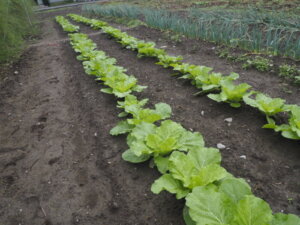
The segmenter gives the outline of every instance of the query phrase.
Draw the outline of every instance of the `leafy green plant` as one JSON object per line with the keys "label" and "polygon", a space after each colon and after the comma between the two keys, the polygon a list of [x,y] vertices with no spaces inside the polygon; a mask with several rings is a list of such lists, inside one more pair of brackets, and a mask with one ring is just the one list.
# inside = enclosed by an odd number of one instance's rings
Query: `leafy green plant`
{"label": "leafy green plant", "polygon": [[300,76],[295,76],[295,80],[294,83],[296,84],[300,84]]}
{"label": "leafy green plant", "polygon": [[261,56],[257,56],[253,59],[248,59],[243,65],[243,67],[244,69],[255,68],[260,71],[263,72],[270,71],[272,69],[273,65],[272,61],[266,58],[260,57]]}
{"label": "leafy green plant", "polygon": [[205,74],[200,75],[202,76],[197,76],[195,79],[195,84],[197,88],[201,89],[203,90],[195,94],[199,94],[216,91],[221,89],[222,83],[222,82],[227,81],[231,81],[235,80],[239,78],[239,75],[236,73],[231,73],[231,74],[227,76],[223,76],[221,73],[217,73],[211,72],[213,73]]}
{"label": "leafy green plant", "polygon": [[164,173],[163,175],[154,182],[151,188],[152,192],[157,194],[164,190],[168,191],[171,193],[175,194],[178,199],[185,197],[192,189],[198,186],[205,186],[212,183],[225,178],[228,174],[225,169],[220,166],[221,156],[218,149],[212,148],[207,148],[199,145],[192,149],[191,148],[187,154],[177,151],[172,152],[167,161],[164,162],[164,164],[157,164],[160,171]]}
{"label": "leafy green plant", "polygon": [[[285,111],[285,100],[284,100],[280,98],[272,98],[268,96],[261,93],[255,92],[250,92],[250,93],[244,96],[243,99],[246,104],[258,109],[263,113],[268,116],[273,116],[281,112]],[[255,98],[250,98],[251,95],[255,95]]]}
{"label": "leafy green plant", "polygon": [[288,64],[284,64],[280,66],[279,67],[279,75],[283,77],[289,78],[293,78],[298,75],[300,75],[300,71],[295,67],[297,66],[286,65]]}
{"label": "leafy green plant", "polygon": [[165,50],[161,49],[155,48],[155,43],[151,42],[143,43],[145,42],[140,42],[137,44],[138,56],[139,57],[144,57],[142,56],[152,57],[156,57],[167,54],[166,53]]}
{"label": "leafy green plant", "polygon": [[294,80],[295,85],[296,84],[300,84],[300,70],[298,70],[296,66],[286,65],[288,64],[284,64],[280,66],[279,67],[279,76],[288,78]]}
{"label": "leafy green plant", "polygon": [[197,225],[218,224],[247,225],[252,224],[254,225],[271,224],[273,217],[270,206],[263,200],[252,195],[249,185],[242,181],[235,179],[225,179],[220,185],[219,187],[215,185],[202,186],[194,188],[192,192],[186,198],[186,204],[189,209],[189,214],[194,222],[195,221]]}
{"label": "leafy green plant", "polygon": [[169,118],[171,114],[171,107],[167,104],[163,103],[159,103],[155,105],[155,109],[143,108],[142,107],[145,103],[146,102],[142,101],[133,100],[133,98],[129,94],[129,99],[125,97],[125,101],[123,103],[119,102],[119,107],[121,103],[125,113],[120,114],[122,117],[128,115],[129,113],[132,117],[118,123],[110,132],[111,135],[117,135],[126,133],[130,132],[133,128],[140,124],[144,122],[149,123],[153,123],[157,121]]}
{"label": "leafy green plant", "polygon": [[62,16],[56,16],[56,18],[55,18],[57,22],[61,25],[64,31],[69,32],[78,32],[79,28],[79,26],[76,26],[72,24],[66,19]]}
{"label": "leafy green plant", "polygon": [[181,60],[183,60],[182,56],[171,56],[163,54],[162,55],[158,55],[159,62],[158,62],[155,64],[161,65],[165,68],[171,67],[176,64],[177,64],[177,65],[181,63]]}
{"label": "leafy green plant", "polygon": [[276,121],[270,118],[266,118],[268,119],[268,124],[264,125],[263,129],[264,128],[274,129],[277,132],[281,132],[282,136],[289,139],[300,140],[300,107],[296,105],[292,105],[290,106],[286,106],[286,110],[288,110],[290,115],[289,116],[289,122],[288,124],[276,125]]}
{"label": "leafy green plant", "polygon": [[241,106],[240,102],[244,99],[243,98],[247,93],[247,92],[251,87],[251,86],[245,83],[239,84],[240,85],[235,85],[232,81],[228,80],[224,81],[222,81],[221,86],[221,93],[219,94],[209,94],[208,97],[215,101],[220,102],[226,102],[230,104],[231,106],[236,108]]}
{"label": "leafy green plant", "polygon": [[124,160],[135,163],[148,160],[152,156],[157,159],[161,157],[169,155],[174,150],[186,151],[203,146],[204,142],[201,134],[197,132],[193,133],[184,129],[181,125],[177,123],[170,120],[166,120],[161,123],[162,124],[158,127],[151,123],[142,122],[132,129],[131,133],[127,138],[127,142],[129,149],[124,152],[122,156]]}

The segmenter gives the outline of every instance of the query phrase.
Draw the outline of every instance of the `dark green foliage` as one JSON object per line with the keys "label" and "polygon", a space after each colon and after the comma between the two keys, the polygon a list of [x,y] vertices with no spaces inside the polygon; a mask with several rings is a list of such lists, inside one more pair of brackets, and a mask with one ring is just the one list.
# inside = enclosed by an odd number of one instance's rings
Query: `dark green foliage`
{"label": "dark green foliage", "polygon": [[164,30],[170,30],[184,35],[188,37],[197,38],[217,43],[224,44],[231,47],[237,47],[256,52],[264,52],[269,54],[289,56],[296,59],[300,59],[300,41],[299,37],[300,29],[300,16],[281,12],[269,11],[258,9],[246,9],[242,10],[218,9],[213,10],[197,9],[191,9],[184,17],[175,12],[164,10],[160,10],[152,8],[144,8],[128,5],[111,5],[107,6],[95,5],[89,5],[83,9],[85,12],[104,16],[123,17],[135,19],[141,19],[149,26]]}
{"label": "dark green foliage", "polygon": [[1,17],[0,22],[0,62],[5,62],[10,60],[19,53],[23,46],[23,41],[26,36],[30,34],[33,30],[32,8],[33,2],[30,0],[0,0],[0,13]]}

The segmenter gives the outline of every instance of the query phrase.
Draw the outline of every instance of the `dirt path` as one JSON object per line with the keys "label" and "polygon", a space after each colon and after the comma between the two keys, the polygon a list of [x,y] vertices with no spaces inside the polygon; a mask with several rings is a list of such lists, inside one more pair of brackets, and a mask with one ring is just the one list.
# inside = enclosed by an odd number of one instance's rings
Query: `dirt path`
{"label": "dirt path", "polygon": [[[67,225],[71,224],[94,225],[183,225],[181,209],[184,203],[175,199],[172,195],[165,193],[154,195],[150,192],[150,184],[160,175],[154,170],[149,168],[148,164],[132,165],[125,162],[120,158],[120,153],[127,148],[124,137],[111,137],[108,132],[117,122],[116,98],[98,91],[102,88],[93,79],[85,74],[74,52],[65,40],[67,36],[53,20],[55,14],[63,14],[77,10],[68,10],[48,13],[42,16],[42,38],[28,49],[18,64],[7,71],[6,76],[0,83],[0,225]],[[171,71],[156,66],[152,59],[137,59],[135,53],[122,49],[119,45],[102,34],[94,34],[90,36],[96,41],[100,49],[104,50],[139,79],[140,83],[150,87],[140,96],[150,98],[151,105],[161,101],[171,104],[174,114],[174,119],[186,127],[202,132],[209,146],[215,146],[220,141],[230,148],[222,152],[225,167],[234,174],[248,179],[256,193],[271,203],[274,210],[300,214],[299,179],[299,143],[286,140],[268,130],[260,129],[264,119],[250,109],[235,110],[224,105],[214,103],[206,98],[193,97],[194,90],[190,85],[169,76]],[[233,117],[232,127],[228,127],[224,120],[228,117]],[[247,155],[247,160],[241,159],[240,155]],[[95,31],[84,29],[91,34]],[[199,113],[205,111],[204,117]],[[286,198],[293,198],[291,202]]]}

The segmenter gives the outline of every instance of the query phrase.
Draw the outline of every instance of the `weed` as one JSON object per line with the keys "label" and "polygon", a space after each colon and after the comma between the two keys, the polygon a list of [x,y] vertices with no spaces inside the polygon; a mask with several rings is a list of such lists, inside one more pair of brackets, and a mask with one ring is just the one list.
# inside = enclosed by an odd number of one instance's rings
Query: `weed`
{"label": "weed", "polygon": [[279,67],[279,76],[289,78],[293,78],[298,75],[300,75],[300,71],[295,67],[297,66],[284,64],[280,66]]}
{"label": "weed", "polygon": [[272,61],[266,58],[260,57],[261,56],[257,56],[253,59],[249,59],[244,63],[242,67],[245,69],[254,68],[262,72],[270,71],[273,66],[273,65]]}

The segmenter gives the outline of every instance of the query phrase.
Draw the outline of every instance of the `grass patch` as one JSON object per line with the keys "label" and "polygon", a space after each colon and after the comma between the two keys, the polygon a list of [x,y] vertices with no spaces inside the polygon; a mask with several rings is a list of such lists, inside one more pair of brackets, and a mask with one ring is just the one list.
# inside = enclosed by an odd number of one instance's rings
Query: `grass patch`
{"label": "grass patch", "polygon": [[32,8],[34,4],[32,1],[24,0],[2,0],[0,3],[0,14],[2,19],[0,21],[0,62],[2,63],[7,62],[17,57],[23,48],[24,46],[24,39],[36,32],[35,23],[33,16]]}

